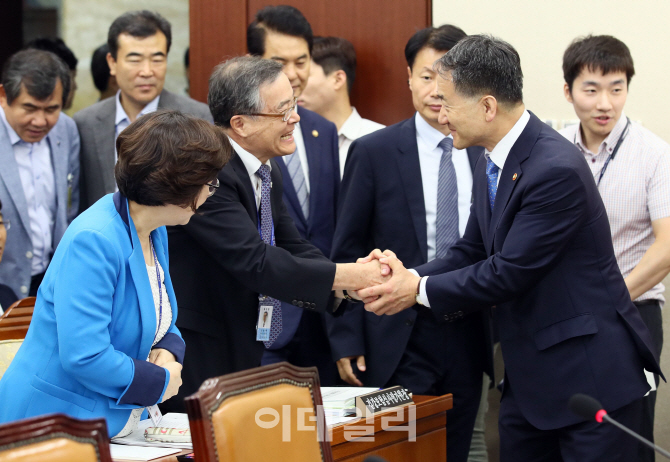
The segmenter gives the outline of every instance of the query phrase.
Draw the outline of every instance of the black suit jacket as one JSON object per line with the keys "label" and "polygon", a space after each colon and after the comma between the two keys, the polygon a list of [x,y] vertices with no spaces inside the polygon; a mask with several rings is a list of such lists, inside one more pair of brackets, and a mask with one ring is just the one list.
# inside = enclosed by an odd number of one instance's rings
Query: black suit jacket
{"label": "black suit jacket", "polygon": [[[331,257],[335,262],[351,262],[377,248],[393,250],[408,269],[427,262],[427,237],[425,204],[416,135],[415,118],[411,118],[363,137],[353,142],[349,150],[340,192],[340,204]],[[340,318],[327,317],[328,335],[335,360],[350,356],[365,355],[367,371],[360,376],[366,386],[384,386],[398,365],[412,333],[417,311],[411,308],[393,316],[378,316],[364,310],[360,304],[352,304]],[[484,148],[474,147],[467,150],[472,170]],[[491,349],[487,316],[481,323]],[[488,357],[487,370],[492,376],[492,358]]]}
{"label": "black suit jacket", "polygon": [[192,217],[188,225],[169,228],[170,270],[179,307],[179,316],[177,322],[187,346],[183,374],[183,385],[178,393],[181,397],[194,393],[205,379],[258,366],[264,349],[263,343],[256,340],[256,325],[258,314],[258,295],[264,294],[306,309],[324,312],[328,307],[336,267],[314,246],[300,237],[282,201],[282,177],[276,162],[272,161],[272,181],[271,200],[276,242],[276,246],[266,245],[258,234],[258,215],[250,178],[241,159],[234,153],[233,158],[219,173],[220,189],[199,208],[199,213]]}
{"label": "black suit jacket", "polygon": [[450,319],[495,304],[494,314],[498,324],[506,375],[506,385],[512,389],[518,406],[527,420],[539,429],[554,429],[582,421],[568,410],[567,402],[575,392],[592,395],[611,411],[642,397],[649,389],[642,367],[660,374],[649,333],[632,302],[615,258],[607,215],[591,172],[582,155],[573,144],[531,114],[529,122],[512,148],[501,172],[493,212],[490,208],[484,158],[479,159],[474,176],[474,202],[464,237],[452,246],[444,259],[437,259],[416,269],[422,276],[429,275],[426,288],[432,311],[438,318]]}

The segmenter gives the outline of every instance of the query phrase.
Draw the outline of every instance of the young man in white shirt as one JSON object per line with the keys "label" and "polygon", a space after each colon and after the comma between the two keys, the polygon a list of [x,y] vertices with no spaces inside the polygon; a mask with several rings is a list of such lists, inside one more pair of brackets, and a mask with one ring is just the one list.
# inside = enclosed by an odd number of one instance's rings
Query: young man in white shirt
{"label": "young man in white shirt", "polygon": [[355,78],[357,63],[355,49],[349,40],[337,37],[315,37],[312,52],[312,61],[308,83],[298,100],[298,104],[317,113],[335,124],[338,131],[340,174],[343,175],[345,163],[349,147],[355,139],[381,129],[384,125],[362,118],[356,109],[351,105],[350,98]]}

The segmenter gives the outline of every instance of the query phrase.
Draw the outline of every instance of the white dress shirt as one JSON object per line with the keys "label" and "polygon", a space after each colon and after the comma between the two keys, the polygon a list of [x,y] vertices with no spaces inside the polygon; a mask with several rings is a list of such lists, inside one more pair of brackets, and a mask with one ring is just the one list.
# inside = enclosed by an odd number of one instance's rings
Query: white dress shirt
{"label": "white dress shirt", "polygon": [[0,116],[7,130],[17,164],[20,178],[28,208],[28,214],[30,222],[30,234],[33,250],[26,253],[26,258],[31,261],[31,276],[38,275],[46,270],[53,252],[53,233],[57,209],[55,178],[50,147],[46,137],[35,143],[28,143],[23,141],[7,121],[4,111],[0,107]]}
{"label": "white dress shirt", "polygon": [[[229,138],[229,140],[233,148],[244,164],[249,176],[254,191],[257,211],[259,209],[261,200],[261,190],[262,180],[256,173],[262,164],[258,158],[244,149],[237,143],[233,139]],[[272,170],[271,162],[268,160],[265,164]]]}
{"label": "white dress shirt", "polygon": [[349,148],[352,142],[357,139],[385,127],[384,125],[375,122],[361,117],[355,108],[352,108],[353,111],[344,123],[338,132],[339,157],[341,178],[342,178],[345,164]]}
{"label": "white dress shirt", "polygon": [[[525,110],[522,115],[509,132],[497,144],[492,151],[485,150],[485,156],[493,161],[495,165],[499,167],[498,178],[497,182],[499,185],[500,177],[500,172],[502,172],[507,158],[511,149],[525,128],[530,119],[530,114]],[[426,291],[426,284],[428,277],[423,277],[420,284],[420,296],[422,304],[430,308],[430,305]],[[460,186],[459,184],[459,213],[460,211]],[[459,229],[461,224],[459,221]]]}
{"label": "white dress shirt", "polygon": [[[417,112],[415,116],[416,133],[426,214],[427,236],[427,256],[429,262],[436,257],[436,221],[439,169],[442,153],[439,143],[444,139],[445,135],[428,124]],[[456,172],[458,195],[459,237],[463,235],[469,216],[471,203],[473,178],[467,151],[453,148],[452,153],[452,162]]]}

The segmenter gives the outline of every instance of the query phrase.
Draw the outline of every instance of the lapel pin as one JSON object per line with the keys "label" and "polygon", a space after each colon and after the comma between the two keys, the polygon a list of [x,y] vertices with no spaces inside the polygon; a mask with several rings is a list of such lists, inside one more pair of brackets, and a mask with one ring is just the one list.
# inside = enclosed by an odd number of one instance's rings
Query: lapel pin
{"label": "lapel pin", "polygon": [[313,130],[312,132],[312,136],[316,138],[320,135],[319,134],[317,130]]}
{"label": "lapel pin", "polygon": [[60,146],[61,142],[60,144],[60,141],[57,141],[57,145]]}
{"label": "lapel pin", "polygon": [[514,173],[512,179],[514,181],[516,180],[518,176],[517,173]]}

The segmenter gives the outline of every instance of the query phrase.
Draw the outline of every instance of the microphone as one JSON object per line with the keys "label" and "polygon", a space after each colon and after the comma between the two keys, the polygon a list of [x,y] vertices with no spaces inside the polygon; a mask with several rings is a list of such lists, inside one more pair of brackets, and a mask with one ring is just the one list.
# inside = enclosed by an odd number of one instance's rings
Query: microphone
{"label": "microphone", "polygon": [[600,423],[604,421],[614,425],[625,432],[647,445],[665,457],[670,459],[670,453],[662,448],[649,441],[640,435],[629,429],[620,423],[612,419],[603,408],[600,402],[588,395],[579,393],[574,395],[569,399],[568,406],[569,410],[578,416],[588,420],[594,419]]}

